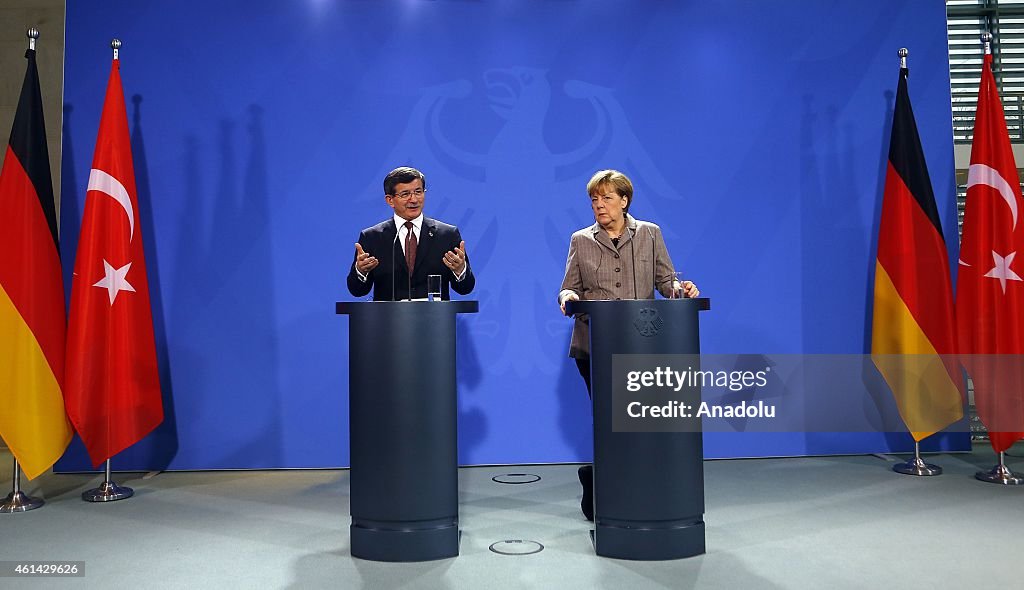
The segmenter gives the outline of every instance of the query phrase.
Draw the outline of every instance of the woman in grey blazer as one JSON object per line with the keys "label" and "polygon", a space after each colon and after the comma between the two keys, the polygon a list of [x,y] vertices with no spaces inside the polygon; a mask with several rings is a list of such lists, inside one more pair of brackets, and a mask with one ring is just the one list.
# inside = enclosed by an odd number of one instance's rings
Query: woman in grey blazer
{"label": "woman in grey blazer", "polygon": [[[691,281],[675,281],[675,268],[668,253],[660,228],[655,224],[633,218],[627,213],[634,196],[632,183],[623,173],[613,170],[603,170],[595,173],[587,185],[595,220],[593,225],[575,232],[571,238],[565,274],[558,297],[561,310],[565,314],[565,302],[572,300],[654,299],[655,288],[665,297],[696,297],[700,292]],[[590,394],[589,317],[578,314],[575,318],[569,354],[573,358]],[[579,469],[579,477],[584,490],[581,508],[588,520],[593,520],[592,487],[592,466],[586,465]]]}

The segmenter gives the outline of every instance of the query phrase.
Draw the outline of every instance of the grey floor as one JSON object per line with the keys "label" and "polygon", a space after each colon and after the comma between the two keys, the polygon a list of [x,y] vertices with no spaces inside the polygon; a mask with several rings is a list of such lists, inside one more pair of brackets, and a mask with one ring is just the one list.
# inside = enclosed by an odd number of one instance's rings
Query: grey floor
{"label": "grey floor", "polygon": [[[75,579],[0,579],[0,588],[334,588],[461,588],[490,590],[504,588],[609,588],[635,590],[651,588],[1022,588],[1020,559],[1024,554],[1024,487],[1005,487],[975,481],[974,472],[995,462],[987,443],[971,453],[928,457],[946,469],[942,477],[922,478],[895,475],[888,458],[871,456],[706,461],[707,555],[669,562],[631,562],[596,557],[580,513],[575,465],[462,468],[461,473],[461,555],[454,559],[419,564],[385,564],[352,559],[348,544],[348,471],[176,472],[154,475],[118,474],[115,479],[136,489],[134,499],[99,505],[80,502],[80,493],[99,482],[99,476],[47,474],[24,486],[48,501],[39,511],[0,516],[0,560],[84,560],[86,577]],[[502,556],[487,550],[491,543],[505,539],[535,539],[546,548],[529,556]],[[527,485],[496,485],[490,477],[511,471],[537,473],[542,481]],[[11,488],[9,455],[0,454],[4,494]],[[1007,464],[1024,473],[1019,445]]]}

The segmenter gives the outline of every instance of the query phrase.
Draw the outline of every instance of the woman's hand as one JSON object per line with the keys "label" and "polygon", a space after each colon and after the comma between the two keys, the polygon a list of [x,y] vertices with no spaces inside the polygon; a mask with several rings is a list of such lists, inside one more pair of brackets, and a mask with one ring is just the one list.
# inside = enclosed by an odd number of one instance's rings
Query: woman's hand
{"label": "woman's hand", "polygon": [[690,281],[682,281],[681,283],[677,281],[674,287],[675,295],[677,298],[681,292],[683,298],[694,298],[698,296],[700,292],[694,283]]}
{"label": "woman's hand", "polygon": [[566,312],[565,305],[566,301],[579,301],[579,296],[574,292],[569,292],[562,300],[560,307],[563,314],[567,316],[570,315]]}

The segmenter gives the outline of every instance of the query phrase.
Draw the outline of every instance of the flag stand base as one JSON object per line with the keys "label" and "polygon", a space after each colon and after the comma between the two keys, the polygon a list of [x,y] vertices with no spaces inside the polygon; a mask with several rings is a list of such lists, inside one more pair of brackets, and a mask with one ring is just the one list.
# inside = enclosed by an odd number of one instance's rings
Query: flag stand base
{"label": "flag stand base", "polygon": [[898,473],[917,476],[936,476],[942,474],[943,470],[939,466],[927,463],[921,457],[919,441],[915,440],[914,453],[914,457],[907,460],[907,462],[894,465],[893,470]]}
{"label": "flag stand base", "polygon": [[0,505],[0,514],[16,513],[29,511],[41,507],[45,502],[44,500],[29,496],[20,491],[9,494]]}
{"label": "flag stand base", "polygon": [[943,473],[942,467],[936,465],[927,463],[919,457],[914,457],[904,463],[900,463],[893,466],[893,471],[906,475],[923,476],[935,476]]}
{"label": "flag stand base", "polygon": [[111,481],[105,481],[98,487],[82,493],[82,500],[90,502],[108,502],[115,501],[132,497],[134,493],[133,489],[129,487],[119,485]]}
{"label": "flag stand base", "polygon": [[0,514],[5,514],[25,512],[41,507],[45,502],[44,500],[26,495],[21,490],[20,466],[16,458],[13,463],[12,491],[4,500],[0,505]]}
{"label": "flag stand base", "polygon": [[988,471],[980,471],[975,474],[975,478],[981,481],[1005,485],[1020,485],[1024,484],[1024,478],[1015,474],[1004,464],[998,464]]}
{"label": "flag stand base", "polygon": [[104,481],[100,486],[82,493],[82,500],[89,502],[110,502],[129,498],[134,495],[134,490],[126,486],[120,486],[111,480],[111,460],[108,458],[105,463]]}

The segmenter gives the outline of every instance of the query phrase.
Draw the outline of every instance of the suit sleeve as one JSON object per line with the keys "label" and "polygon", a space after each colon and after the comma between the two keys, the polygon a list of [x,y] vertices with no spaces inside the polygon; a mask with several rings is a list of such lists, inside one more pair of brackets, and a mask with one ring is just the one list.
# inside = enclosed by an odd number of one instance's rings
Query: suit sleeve
{"label": "suit sleeve", "polygon": [[[475,285],[475,280],[468,253],[466,254],[466,270],[465,275],[462,280],[458,281],[452,280],[450,283],[450,288],[460,295],[467,295],[472,291]],[[454,228],[454,236],[453,245],[449,250],[457,248],[462,241],[462,238],[458,228]],[[448,274],[451,275],[450,271]]]}
{"label": "suit sleeve", "polygon": [[655,235],[655,250],[654,254],[655,272],[655,283],[654,287],[666,298],[671,297],[675,270],[674,266],[667,249],[660,227],[655,226],[652,228]]}
{"label": "suit sleeve", "polygon": [[[347,278],[347,284],[349,292],[355,297],[363,297],[367,295],[373,287],[374,270],[369,271],[366,282],[360,280],[355,268],[355,253],[353,253],[353,258]],[[358,241],[364,251],[368,253],[372,256],[376,256],[374,249],[364,229],[360,234]]]}
{"label": "suit sleeve", "polygon": [[582,278],[578,257],[578,247],[576,235],[571,238],[566,265],[565,273],[558,297],[558,301],[560,305],[570,293],[574,293],[579,297],[583,289]]}

